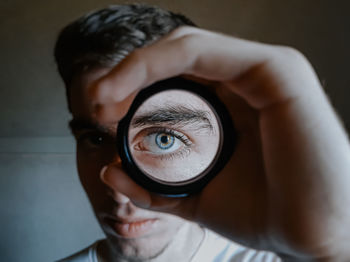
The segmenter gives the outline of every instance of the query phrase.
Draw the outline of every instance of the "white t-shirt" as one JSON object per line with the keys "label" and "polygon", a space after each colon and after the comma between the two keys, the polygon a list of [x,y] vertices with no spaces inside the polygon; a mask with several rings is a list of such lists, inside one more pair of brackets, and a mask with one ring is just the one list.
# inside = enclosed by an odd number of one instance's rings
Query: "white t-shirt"
{"label": "white t-shirt", "polygon": [[[261,251],[246,248],[242,246],[237,246],[237,245],[211,231],[205,229],[205,235],[200,247],[190,261],[191,262],[281,262],[281,259],[271,252]],[[97,247],[101,240],[96,242],[90,246],[79,252],[67,258],[57,261],[58,262],[98,262],[97,257]]]}

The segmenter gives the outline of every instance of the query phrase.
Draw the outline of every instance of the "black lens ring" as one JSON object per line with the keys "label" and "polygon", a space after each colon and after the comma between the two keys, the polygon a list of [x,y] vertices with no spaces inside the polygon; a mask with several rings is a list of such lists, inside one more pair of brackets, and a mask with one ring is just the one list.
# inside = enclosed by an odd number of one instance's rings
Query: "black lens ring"
{"label": "black lens ring", "polygon": [[[237,134],[234,128],[230,114],[223,103],[219,99],[215,93],[206,86],[180,77],[175,77],[158,82],[140,91],[135,98],[127,114],[119,123],[117,129],[117,147],[122,163],[123,168],[130,177],[139,185],[152,192],[169,197],[182,197],[199,192],[205,185],[219,173],[229,160],[234,150],[237,140]],[[141,171],[132,158],[128,144],[128,136],[129,126],[135,113],[141,104],[154,94],[170,89],[185,90],[195,94],[206,100],[217,113],[218,121],[222,125],[223,139],[222,148],[215,163],[207,174],[201,178],[191,183],[183,185],[171,185],[163,184],[151,179]]]}

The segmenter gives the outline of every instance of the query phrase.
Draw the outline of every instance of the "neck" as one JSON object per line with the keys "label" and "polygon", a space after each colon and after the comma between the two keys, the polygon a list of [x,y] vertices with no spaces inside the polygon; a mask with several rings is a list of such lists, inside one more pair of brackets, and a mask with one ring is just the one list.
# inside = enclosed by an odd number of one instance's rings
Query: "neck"
{"label": "neck", "polygon": [[204,229],[200,227],[196,224],[188,222],[181,226],[172,240],[160,254],[155,257],[151,258],[130,257],[126,258],[117,253],[113,247],[113,244],[109,241],[107,239],[102,241],[98,246],[97,250],[98,262],[110,262],[114,261],[123,262],[165,262],[163,261],[172,262],[177,262],[179,261],[190,262],[200,247],[204,238]]}

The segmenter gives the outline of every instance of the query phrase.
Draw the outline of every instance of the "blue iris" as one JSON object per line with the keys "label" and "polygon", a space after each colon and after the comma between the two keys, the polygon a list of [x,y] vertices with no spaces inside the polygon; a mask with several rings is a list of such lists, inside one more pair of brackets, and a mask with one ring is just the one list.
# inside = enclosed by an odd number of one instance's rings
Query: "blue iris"
{"label": "blue iris", "polygon": [[159,148],[165,150],[165,149],[169,149],[175,143],[175,139],[172,135],[164,133],[160,133],[156,135],[155,140],[156,143]]}

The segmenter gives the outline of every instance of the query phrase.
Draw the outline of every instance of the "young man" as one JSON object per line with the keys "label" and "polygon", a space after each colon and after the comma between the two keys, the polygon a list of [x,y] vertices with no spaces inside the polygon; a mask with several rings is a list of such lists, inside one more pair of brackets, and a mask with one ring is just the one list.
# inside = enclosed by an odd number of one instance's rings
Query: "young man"
{"label": "young man", "polygon": [[[199,223],[239,243],[252,248],[273,251],[287,261],[346,261],[350,257],[348,251],[349,237],[342,233],[350,223],[350,215],[342,207],[350,201],[350,195],[344,182],[350,178],[350,149],[346,135],[328,102],[312,69],[302,55],[289,48],[259,44],[190,27],[175,28],[185,25],[193,25],[188,19],[157,8],[139,5],[111,7],[85,16],[63,29],[56,45],[55,54],[60,73],[66,85],[68,102],[73,118],[70,124],[77,141],[77,156],[79,177],[107,238],[64,261],[277,261],[275,254],[245,248],[218,236],[204,228],[183,218]],[[115,146],[116,126],[125,114],[138,91],[156,81],[181,74],[211,85],[229,108],[240,138],[234,154],[223,170],[200,193],[188,198],[170,199],[148,192],[133,182],[123,171]]]}

